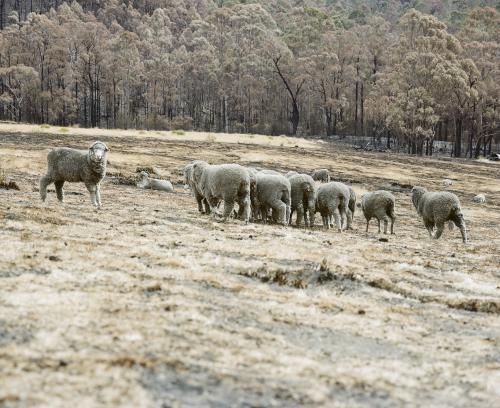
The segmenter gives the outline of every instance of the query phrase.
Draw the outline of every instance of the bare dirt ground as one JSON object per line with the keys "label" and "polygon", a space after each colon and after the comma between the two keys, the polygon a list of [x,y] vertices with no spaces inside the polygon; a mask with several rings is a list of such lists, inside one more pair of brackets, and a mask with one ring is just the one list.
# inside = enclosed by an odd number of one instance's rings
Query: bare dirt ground
{"label": "bare dirt ground", "polygon": [[[0,165],[8,179],[16,182],[21,190],[0,190],[0,406],[229,406],[443,406],[464,407],[497,405],[500,398],[500,181],[500,165],[484,161],[455,161],[360,153],[335,146],[297,144],[285,138],[278,146],[267,138],[227,144],[210,138],[155,134],[148,137],[101,134],[4,133],[0,134]],[[351,183],[358,193],[379,188],[391,188],[396,196],[396,234],[381,242],[374,221],[367,235],[363,215],[356,213],[353,232],[321,231],[319,214],[315,230],[228,221],[225,225],[198,214],[194,199],[181,183],[180,169],[191,159],[238,163],[281,170],[309,171],[320,167],[329,168],[335,179]],[[99,138],[111,147],[109,174],[102,187],[103,210],[92,210],[84,185],[66,184],[66,204],[58,204],[52,187],[46,205],[41,203],[37,189],[39,177],[46,171],[46,150],[57,145],[84,148]],[[443,177],[455,180],[451,188],[460,198],[472,241],[463,246],[458,230],[446,231],[440,241],[431,241],[411,205],[409,185],[417,184],[440,190]],[[134,176],[136,166],[154,166],[177,186],[174,194],[139,190],[123,183]],[[486,205],[472,204],[471,199],[477,192],[486,194]]]}

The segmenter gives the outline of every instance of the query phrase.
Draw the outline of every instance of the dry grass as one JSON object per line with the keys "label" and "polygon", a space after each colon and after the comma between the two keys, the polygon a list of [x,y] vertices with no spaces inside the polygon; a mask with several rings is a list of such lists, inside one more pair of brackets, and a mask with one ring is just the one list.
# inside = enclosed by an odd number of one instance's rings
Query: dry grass
{"label": "dry grass", "polygon": [[[499,167],[497,163],[423,159],[354,152],[341,147],[316,144],[294,147],[296,140],[283,137],[283,147],[259,136],[247,136],[252,143],[225,143],[226,134],[207,145],[206,135],[187,133],[182,138],[151,133],[127,135],[70,129],[65,136],[47,129],[42,134],[0,133],[1,164],[11,179],[28,187],[18,191],[0,191],[0,374],[0,406],[199,406],[203,405],[302,406],[486,406],[499,399],[500,365],[500,278],[498,265],[500,206]],[[233,220],[223,225],[198,214],[193,197],[178,184],[173,194],[140,190],[115,181],[135,177],[137,167],[156,169],[174,182],[186,161],[200,158],[216,163],[229,161],[281,170],[309,171],[319,167],[329,168],[335,179],[349,180],[357,193],[378,188],[392,188],[396,197],[396,235],[381,243],[374,224],[366,235],[362,216],[356,213],[353,231],[343,233],[256,224],[245,225]],[[47,148],[65,145],[84,147],[98,137],[111,146],[109,176],[102,188],[103,210],[93,211],[84,185],[67,184],[66,204],[60,206],[50,191],[47,204],[40,203],[36,185],[45,168]],[[452,189],[461,199],[472,242],[464,247],[457,231],[446,231],[441,241],[431,241],[411,206],[407,187],[418,182],[439,189],[443,178],[454,178]],[[479,192],[487,195],[487,204],[475,206],[470,199]]]}

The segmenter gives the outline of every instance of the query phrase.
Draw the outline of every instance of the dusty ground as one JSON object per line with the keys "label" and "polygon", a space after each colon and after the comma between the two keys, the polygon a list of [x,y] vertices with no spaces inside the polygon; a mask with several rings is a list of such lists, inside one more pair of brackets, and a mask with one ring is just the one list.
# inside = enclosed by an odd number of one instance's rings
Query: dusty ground
{"label": "dusty ground", "polygon": [[[0,189],[0,406],[270,406],[495,406],[500,398],[500,272],[499,268],[500,168],[496,163],[422,159],[355,152],[334,146],[304,145],[285,139],[278,145],[267,138],[228,144],[200,137],[156,134],[145,137],[103,134],[9,133],[0,133],[0,164],[7,178],[19,184],[20,191]],[[235,162],[283,170],[307,170],[327,166],[336,179],[350,182],[358,193],[383,187],[394,189],[397,201],[396,235],[381,242],[374,223],[366,235],[361,214],[355,214],[355,230],[340,234],[319,229],[308,230],[231,221],[223,225],[198,214],[192,196],[181,186],[180,168],[195,157],[217,162]],[[37,190],[38,177],[45,171],[47,148],[66,145],[84,149],[98,137],[111,146],[109,175],[102,188],[103,210],[93,211],[83,185],[66,185],[66,204],[60,205],[51,191],[46,205],[40,202]],[[472,241],[464,247],[457,229],[432,242],[410,205],[410,195],[404,185],[421,184],[436,190],[444,177],[455,180],[451,189],[460,197]],[[174,195],[141,190],[119,183],[133,176],[137,166],[154,166],[177,185]],[[470,199],[479,192],[488,196],[486,205],[474,205]]]}

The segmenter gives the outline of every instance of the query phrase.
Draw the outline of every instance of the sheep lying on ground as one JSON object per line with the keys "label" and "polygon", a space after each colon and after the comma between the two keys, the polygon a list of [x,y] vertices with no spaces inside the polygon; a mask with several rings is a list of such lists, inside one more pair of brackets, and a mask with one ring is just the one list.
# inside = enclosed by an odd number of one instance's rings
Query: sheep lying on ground
{"label": "sheep lying on ground", "polygon": [[292,221],[293,212],[297,211],[296,225],[300,226],[304,218],[305,220],[305,226],[313,227],[314,223],[315,208],[316,198],[315,183],[311,176],[304,174],[296,174],[288,177],[291,187],[291,205],[289,221],[290,225]]}
{"label": "sheep lying on ground", "polygon": [[138,188],[155,190],[169,192],[173,192],[173,187],[170,181],[157,179],[150,179],[147,172],[142,171],[140,174],[140,181],[136,184]]}
{"label": "sheep lying on ground", "polygon": [[319,186],[317,190],[316,211],[321,213],[323,225],[326,229],[330,229],[330,217],[333,215],[339,231],[341,233],[347,223],[347,213],[350,197],[349,187],[342,183],[336,182],[330,182]]}
{"label": "sheep lying on ground", "polygon": [[[412,190],[412,201],[415,208],[419,214],[423,219],[424,224],[428,231],[430,236],[436,239],[440,238],[444,229],[444,223],[449,222],[450,230],[453,226],[453,222],[459,228],[462,236],[463,242],[467,243],[467,237],[466,228],[463,215],[458,197],[454,194],[449,192],[428,192],[425,188],[416,186]],[[436,231],[433,236],[433,230],[436,226]]]}
{"label": "sheep lying on ground", "polygon": [[184,183],[189,186],[197,202],[199,212],[203,214],[210,214],[210,207],[207,201],[203,196],[201,192],[197,187],[194,181],[193,176],[193,170],[194,164],[198,162],[201,163],[207,163],[205,162],[196,160],[184,167],[183,171],[184,177]]}
{"label": "sheep lying on ground", "polygon": [[84,152],[69,148],[57,148],[50,151],[47,156],[48,168],[46,175],[40,181],[40,193],[42,201],[46,200],[48,184],[54,183],[58,200],[62,203],[64,199],[63,186],[65,182],[83,182],[90,193],[91,201],[94,206],[99,208],[101,207],[100,184],[105,176],[107,161],[107,153],[109,150],[106,145],[102,142],[97,141],[91,145],[88,151]]}
{"label": "sheep lying on ground", "polygon": [[453,185],[453,181],[449,179],[443,179],[443,187],[446,188],[451,187],[449,186]]}
{"label": "sheep lying on ground", "polygon": [[284,176],[280,175],[266,174],[262,172],[257,173],[256,195],[252,204],[255,209],[260,212],[263,222],[267,222],[268,214],[268,210],[272,209],[274,221],[284,225],[286,225],[290,217],[291,191],[290,183]]}
{"label": "sheep lying on ground", "polygon": [[314,180],[324,182],[322,183],[326,183],[330,182],[330,178],[329,171],[326,169],[316,169],[318,170],[314,170],[311,175]]}
{"label": "sheep lying on ground", "polygon": [[242,208],[241,213],[241,218],[247,223],[250,215],[250,178],[248,170],[240,165],[234,164],[210,165],[205,162],[194,162],[192,177],[196,187],[207,201],[209,205],[213,215],[217,214],[216,209],[220,200],[224,201],[223,221],[226,221],[233,209],[236,202]]}
{"label": "sheep lying on ground", "polygon": [[391,234],[394,234],[394,229],[395,215],[394,211],[395,203],[395,196],[388,191],[380,190],[362,195],[360,205],[366,220],[366,231],[368,233],[369,223],[372,218],[376,218],[378,222],[378,233],[381,233],[380,222],[382,220],[384,224],[384,234],[387,234],[388,220],[390,217],[391,221]]}
{"label": "sheep lying on ground", "polygon": [[476,203],[480,204],[485,203],[486,199],[484,194],[479,194],[475,196],[474,196],[472,200],[475,204]]}

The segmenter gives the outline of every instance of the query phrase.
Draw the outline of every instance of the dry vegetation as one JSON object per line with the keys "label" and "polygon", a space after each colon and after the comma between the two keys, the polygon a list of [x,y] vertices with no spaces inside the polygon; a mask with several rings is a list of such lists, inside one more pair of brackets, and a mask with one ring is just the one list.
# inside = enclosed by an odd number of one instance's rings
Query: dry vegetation
{"label": "dry vegetation", "polygon": [[[128,135],[83,131],[23,133],[0,133],[0,163],[8,177],[17,183],[21,190],[0,190],[0,406],[106,406],[113,405],[152,406],[234,405],[265,406],[400,406],[408,405],[485,406],[500,398],[500,273],[498,268],[500,191],[500,166],[493,162],[436,160],[364,153],[283,138],[283,146],[256,136],[227,144],[228,136],[216,135],[216,143],[197,133]],[[358,193],[377,188],[393,189],[397,202],[396,234],[381,242],[375,226],[365,235],[363,217],[356,213],[353,231],[342,233],[254,224],[246,226],[237,220],[222,224],[198,215],[193,197],[181,186],[180,168],[194,158],[306,171],[319,167],[329,168],[335,179],[351,182]],[[97,138],[110,146],[110,174],[102,188],[103,211],[93,211],[83,185],[67,184],[66,204],[60,206],[52,189],[45,206],[38,200],[37,181],[45,170],[47,149],[54,146],[86,147]],[[455,180],[452,189],[461,199],[472,242],[464,247],[457,231],[446,231],[441,241],[431,241],[410,205],[408,185],[420,183],[437,190],[443,178]],[[152,167],[176,184],[175,194],[140,190],[119,180],[133,180],[136,167]],[[487,195],[486,205],[472,205],[471,198],[479,192]]]}

